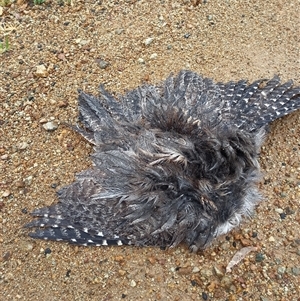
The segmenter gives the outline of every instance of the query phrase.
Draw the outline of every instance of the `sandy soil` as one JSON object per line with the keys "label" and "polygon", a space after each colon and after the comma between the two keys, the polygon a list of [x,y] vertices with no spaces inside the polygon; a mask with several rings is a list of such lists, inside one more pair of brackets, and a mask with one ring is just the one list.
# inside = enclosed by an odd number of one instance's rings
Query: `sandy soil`
{"label": "sandy soil", "polygon": [[[299,301],[300,257],[300,210],[300,111],[273,123],[269,137],[262,150],[261,163],[264,175],[260,187],[266,201],[259,205],[255,216],[202,253],[192,254],[183,246],[173,250],[126,247],[95,248],[75,247],[67,244],[32,240],[21,226],[30,221],[29,211],[56,202],[55,190],[74,181],[74,174],[90,166],[91,146],[76,134],[65,128],[62,123],[75,123],[77,119],[77,88],[96,94],[100,82],[113,93],[120,94],[145,82],[158,83],[172,72],[176,73],[182,69],[189,69],[219,81],[266,78],[279,74],[283,80],[294,79],[296,84],[300,84],[299,40],[300,34],[299,1],[268,0],[262,1],[162,1],[73,1],[72,5],[59,5],[58,1],[47,0],[44,5],[34,6],[22,0],[0,10],[0,40],[8,35],[10,50],[0,55],[0,154],[1,158],[0,187],[0,300],[247,300],[271,301],[276,300]],[[225,274],[225,268],[235,253],[245,246],[256,246],[257,251],[252,252],[229,273]],[[50,121],[58,124],[58,128],[50,133],[42,125]]]}

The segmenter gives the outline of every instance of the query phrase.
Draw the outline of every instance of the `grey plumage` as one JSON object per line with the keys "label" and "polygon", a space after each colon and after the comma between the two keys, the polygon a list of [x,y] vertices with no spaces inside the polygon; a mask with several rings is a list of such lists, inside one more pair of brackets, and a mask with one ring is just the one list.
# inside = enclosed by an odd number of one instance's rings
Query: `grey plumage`
{"label": "grey plumage", "polygon": [[216,237],[229,231],[240,223],[243,216],[249,216],[260,199],[256,184],[260,176],[258,160],[258,154],[265,135],[267,125],[274,120],[300,108],[300,87],[293,87],[292,81],[282,84],[276,75],[271,81],[259,80],[249,85],[246,81],[218,83],[189,71],[181,71],[177,77],[171,76],[159,86],[145,85],[131,91],[117,100],[100,86],[101,93],[98,99],[79,90],[79,118],[83,127],[75,126],[75,130],[95,146],[95,152],[92,156],[94,167],[77,175],[75,183],[61,189],[58,193],[59,203],[36,210],[31,215],[39,217],[25,226],[38,228],[30,236],[34,238],[61,240],[84,245],[113,245],[130,244],[140,246],[154,245],[164,247],[173,247],[181,243],[186,243],[192,251],[204,248]]}

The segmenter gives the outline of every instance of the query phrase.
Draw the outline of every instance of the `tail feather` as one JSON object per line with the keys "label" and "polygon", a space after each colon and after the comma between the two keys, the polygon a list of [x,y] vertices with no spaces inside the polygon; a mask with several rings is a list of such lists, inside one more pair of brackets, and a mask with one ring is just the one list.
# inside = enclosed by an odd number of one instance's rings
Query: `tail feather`
{"label": "tail feather", "polygon": [[65,241],[69,242],[71,244],[82,245],[87,246],[91,245],[92,246],[111,246],[118,245],[116,246],[126,245],[130,245],[130,240],[126,239],[121,239],[117,237],[113,238],[107,238],[101,235],[92,235],[84,231],[72,228],[62,227],[56,227],[58,228],[52,226],[48,228],[35,230],[37,231],[30,233],[29,232],[29,236],[33,238],[38,238],[46,240]]}

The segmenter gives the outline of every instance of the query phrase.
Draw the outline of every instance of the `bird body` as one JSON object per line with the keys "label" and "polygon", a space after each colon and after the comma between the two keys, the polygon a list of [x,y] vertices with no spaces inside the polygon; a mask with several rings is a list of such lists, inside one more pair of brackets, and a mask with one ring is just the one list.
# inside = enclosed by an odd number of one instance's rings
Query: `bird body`
{"label": "bird body", "polygon": [[256,186],[260,178],[258,155],[269,123],[300,108],[300,87],[293,87],[292,81],[282,84],[276,75],[271,81],[259,80],[249,85],[244,81],[224,83],[215,83],[210,79],[202,77],[190,71],[182,71],[175,77],[171,75],[159,86],[145,85],[131,91],[117,100],[100,86],[101,93],[99,98],[84,93],[79,90],[79,118],[83,127],[77,126],[73,128],[94,145],[93,168],[79,173],[74,183],[61,189],[58,193],[59,202],[51,206],[34,210],[32,216],[39,217],[25,226],[38,228],[29,236],[36,238],[67,241],[75,244],[103,246],[129,244],[139,246],[175,247],[180,243],[186,243],[193,252],[205,248],[215,238],[226,233],[239,224],[243,216],[250,216],[261,197]]}

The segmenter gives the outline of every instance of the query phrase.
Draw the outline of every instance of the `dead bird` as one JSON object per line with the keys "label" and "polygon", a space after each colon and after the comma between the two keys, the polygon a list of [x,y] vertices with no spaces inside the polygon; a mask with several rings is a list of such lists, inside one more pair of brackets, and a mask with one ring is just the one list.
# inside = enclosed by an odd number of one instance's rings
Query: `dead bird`
{"label": "dead bird", "polygon": [[100,246],[109,245],[124,245],[174,247],[181,243],[187,244],[192,252],[208,246],[212,240],[238,226],[244,216],[250,216],[261,197],[256,185],[260,178],[260,170],[258,156],[269,123],[300,108],[300,87],[293,87],[292,80],[282,84],[277,76],[270,80],[258,80],[250,84],[243,80],[236,82],[216,83],[191,71],[182,71],[175,77],[171,75],[160,85],[144,85],[129,92],[117,100],[101,86],[99,98],[79,91],[79,119],[83,127],[75,126],[74,129],[93,145],[95,151],[92,157],[94,167],[78,174],[74,183],[58,191],[58,204],[34,210],[31,214],[37,218],[25,226],[37,229],[29,236],[36,238],[65,241],[75,244]]}

